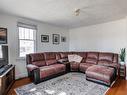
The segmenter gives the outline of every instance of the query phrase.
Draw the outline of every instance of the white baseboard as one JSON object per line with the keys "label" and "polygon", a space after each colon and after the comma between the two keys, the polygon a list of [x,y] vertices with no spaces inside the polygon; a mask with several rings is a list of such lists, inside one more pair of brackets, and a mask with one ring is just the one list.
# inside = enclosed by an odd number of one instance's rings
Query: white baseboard
{"label": "white baseboard", "polygon": [[21,74],[15,75],[15,79],[18,79],[23,78],[28,76],[28,74],[26,73]]}

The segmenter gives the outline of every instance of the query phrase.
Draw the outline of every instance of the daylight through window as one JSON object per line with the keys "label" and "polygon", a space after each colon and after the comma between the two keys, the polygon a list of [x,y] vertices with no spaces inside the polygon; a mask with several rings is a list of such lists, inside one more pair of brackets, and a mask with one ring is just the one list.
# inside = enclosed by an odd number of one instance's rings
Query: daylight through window
{"label": "daylight through window", "polygon": [[35,44],[36,42],[36,28],[35,28],[31,26],[20,24],[18,25],[19,35],[19,57],[24,57],[27,55],[25,54],[34,53],[36,49],[35,45],[36,46]]}

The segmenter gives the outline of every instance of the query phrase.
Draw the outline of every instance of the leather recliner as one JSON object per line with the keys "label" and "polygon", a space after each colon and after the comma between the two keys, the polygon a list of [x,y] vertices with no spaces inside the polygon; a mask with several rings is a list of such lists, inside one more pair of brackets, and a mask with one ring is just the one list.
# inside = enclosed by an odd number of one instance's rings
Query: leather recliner
{"label": "leather recliner", "polygon": [[68,55],[72,54],[76,54],[82,57],[83,57],[81,63],[74,64],[72,61],[70,64],[70,71],[78,71],[85,73],[88,68],[95,65],[99,65],[109,67],[116,69],[115,70],[116,75],[120,74],[119,73],[118,55],[118,54],[113,53],[99,52],[44,52],[42,53],[38,53],[28,54],[26,57],[27,66],[28,75],[33,78],[34,82],[34,83],[38,83],[42,81],[59,75],[67,73],[66,72],[66,66],[64,64],[60,64],[59,65],[58,60],[62,59],[66,59],[67,62],[68,60]]}

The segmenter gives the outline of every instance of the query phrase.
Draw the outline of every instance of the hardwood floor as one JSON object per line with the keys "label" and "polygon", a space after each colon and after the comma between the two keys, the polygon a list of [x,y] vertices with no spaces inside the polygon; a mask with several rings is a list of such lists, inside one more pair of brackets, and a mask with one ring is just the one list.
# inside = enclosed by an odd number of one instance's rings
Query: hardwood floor
{"label": "hardwood floor", "polygon": [[127,95],[127,80],[122,79],[118,79],[120,80],[117,80],[115,84],[110,88],[106,94],[107,95]]}
{"label": "hardwood floor", "polygon": [[[117,80],[115,84],[110,88],[106,94],[107,95],[127,95],[127,80],[126,80],[121,79]],[[16,88],[24,85],[27,84],[31,83],[31,80],[28,78],[23,78],[25,79],[16,80],[14,84],[8,93],[8,95],[16,95],[15,91],[13,90]]]}
{"label": "hardwood floor", "polygon": [[16,95],[15,91],[14,90],[15,88],[28,84],[32,82],[29,78],[25,78],[17,80],[16,80],[12,87],[8,93],[7,95]]}

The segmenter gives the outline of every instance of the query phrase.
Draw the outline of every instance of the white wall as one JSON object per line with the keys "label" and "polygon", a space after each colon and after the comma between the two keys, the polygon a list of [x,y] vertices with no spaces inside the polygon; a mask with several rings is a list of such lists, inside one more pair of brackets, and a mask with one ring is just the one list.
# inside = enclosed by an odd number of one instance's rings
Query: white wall
{"label": "white wall", "polygon": [[[17,17],[7,15],[3,14],[0,14],[0,27],[4,27],[8,29],[8,38],[9,54],[9,60],[10,64],[12,64],[16,65],[16,78],[18,78],[22,77],[27,76],[26,65],[26,64],[25,60],[19,59],[18,54],[18,39],[17,22],[20,21],[26,23],[37,25],[38,30],[37,33],[37,52],[50,51],[68,51],[69,49],[69,33],[67,29],[64,29],[50,25],[35,21],[30,20]],[[52,44],[52,34],[60,34],[61,36],[65,36],[67,37],[67,41],[68,42],[64,43],[63,42],[58,45],[56,45]],[[42,43],[41,40],[41,34],[45,34],[50,36],[50,42],[48,43]]]}
{"label": "white wall", "polygon": [[82,27],[74,29],[71,29],[70,32],[70,51],[92,51],[90,50],[95,51],[103,51],[114,52],[118,53],[120,52],[120,48],[122,48],[127,47],[127,26],[126,22],[127,23],[125,18],[117,21],[114,21],[106,23],[95,25],[90,26],[86,27]]}
{"label": "white wall", "polygon": [[[65,29],[62,29],[57,27],[53,27],[45,25],[41,25],[41,26],[37,28],[39,29],[44,32],[40,32],[39,31],[37,40],[38,42],[37,46],[38,48],[38,52],[44,51],[48,51],[52,52],[57,51],[69,51],[69,30]],[[59,45],[51,44],[53,43],[52,40],[52,34],[61,34],[59,35],[67,37],[66,41],[67,39],[67,42],[61,42],[61,40]],[[50,35],[49,36],[50,40],[49,38],[49,43],[42,43],[41,41],[41,37],[39,36],[43,33],[44,34]]]}

